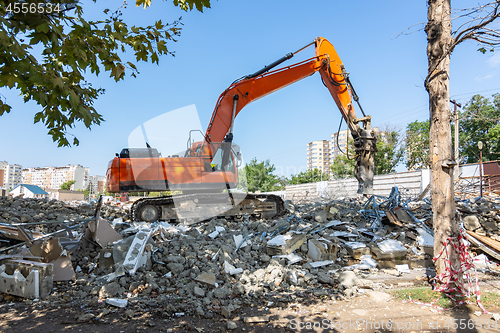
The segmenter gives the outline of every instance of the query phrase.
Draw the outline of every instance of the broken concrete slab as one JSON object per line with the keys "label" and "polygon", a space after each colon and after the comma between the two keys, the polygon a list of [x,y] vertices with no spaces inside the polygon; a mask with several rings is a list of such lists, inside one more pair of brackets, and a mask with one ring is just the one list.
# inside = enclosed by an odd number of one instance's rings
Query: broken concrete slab
{"label": "broken concrete slab", "polygon": [[130,246],[122,265],[125,270],[129,272],[129,274],[134,275],[138,268],[144,266],[149,258],[151,257],[151,251],[146,251],[146,246],[151,234],[153,230],[151,229],[141,229],[135,236]]}
{"label": "broken concrete slab", "polygon": [[202,283],[203,283],[212,287],[217,287],[218,283],[217,285],[215,274],[206,272],[204,272],[197,277],[196,277],[195,281]]}
{"label": "broken concrete slab", "polygon": [[195,286],[193,290],[194,295],[198,296],[199,297],[205,297],[205,291],[197,286]]}
{"label": "broken concrete slab", "polygon": [[318,240],[314,239],[310,239],[308,242],[308,256],[314,261],[337,260],[337,255],[338,245],[332,242],[325,239]]}
{"label": "broken concrete slab", "polygon": [[118,240],[121,240],[122,238],[107,221],[101,218],[98,213],[95,221],[90,221],[88,224],[88,229],[90,232],[90,237],[98,244],[102,247],[106,247],[108,243],[112,243]]}
{"label": "broken concrete slab", "polygon": [[272,256],[277,255],[286,255],[291,253],[297,249],[301,247],[301,245],[305,242],[306,238],[306,233],[294,233],[290,232],[284,235],[279,235],[268,241],[266,246],[267,254]]}
{"label": "broken concrete slab", "polygon": [[377,260],[384,260],[403,259],[406,257],[407,251],[406,247],[400,242],[392,239],[388,239],[381,242],[375,244],[371,246],[371,250]]}
{"label": "broken concrete slab", "polygon": [[49,263],[42,263],[18,259],[5,260],[0,267],[0,292],[30,299],[44,299],[52,292],[53,282],[53,265]]}
{"label": "broken concrete slab", "polygon": [[311,267],[316,268],[333,264],[336,262],[332,260],[327,260],[325,261],[318,261],[310,263],[309,264]]}
{"label": "broken concrete slab", "polygon": [[53,263],[53,281],[65,281],[75,279],[75,273],[72,265],[70,253],[61,246],[58,238],[52,238],[52,239],[40,241],[34,241],[29,250],[32,255],[42,257],[44,258],[44,263]]}
{"label": "broken concrete slab", "polygon": [[362,255],[369,255],[370,253],[370,249],[366,244],[359,242],[344,242],[345,247],[350,255],[355,259],[359,259]]}

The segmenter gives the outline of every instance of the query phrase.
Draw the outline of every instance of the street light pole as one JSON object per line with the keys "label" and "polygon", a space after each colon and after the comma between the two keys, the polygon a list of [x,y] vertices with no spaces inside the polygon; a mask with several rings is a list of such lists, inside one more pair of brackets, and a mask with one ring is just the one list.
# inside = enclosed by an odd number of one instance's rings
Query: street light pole
{"label": "street light pole", "polygon": [[483,194],[483,190],[482,172],[482,152],[483,144],[481,140],[480,142],[479,140],[478,145],[480,156],[479,163],[480,181],[480,196],[482,199]]}

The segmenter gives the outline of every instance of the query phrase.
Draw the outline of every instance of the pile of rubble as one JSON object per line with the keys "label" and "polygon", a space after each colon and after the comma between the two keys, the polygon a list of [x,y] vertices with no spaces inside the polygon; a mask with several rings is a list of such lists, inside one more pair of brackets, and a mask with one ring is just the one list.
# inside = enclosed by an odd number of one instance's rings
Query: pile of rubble
{"label": "pile of rubble", "polygon": [[[85,318],[95,316],[91,309],[105,308],[109,305],[125,309],[125,316],[134,316],[134,309],[144,308],[155,309],[165,316],[197,315],[209,319],[216,313],[230,318],[243,306],[281,307],[306,295],[331,299],[351,298],[367,289],[386,289],[384,283],[374,283],[369,277],[385,271],[403,274],[413,268],[431,266],[433,250],[430,203],[427,199],[402,202],[396,187],[389,197],[342,199],[322,203],[298,204],[286,202],[287,213],[280,218],[268,220],[245,217],[240,221],[218,218],[188,226],[164,222],[142,223],[129,221],[126,209],[109,206],[84,205],[69,207],[60,202],[29,199],[0,199],[0,229],[15,229],[12,233],[1,232],[4,241],[25,241],[17,245],[7,244],[0,251],[0,292],[32,299],[39,298],[46,302],[84,302],[89,312]],[[479,236],[493,240],[499,237],[499,202],[469,200],[456,203],[467,229]],[[53,291],[54,281],[72,281],[60,284]],[[490,249],[490,243],[475,239]]]}

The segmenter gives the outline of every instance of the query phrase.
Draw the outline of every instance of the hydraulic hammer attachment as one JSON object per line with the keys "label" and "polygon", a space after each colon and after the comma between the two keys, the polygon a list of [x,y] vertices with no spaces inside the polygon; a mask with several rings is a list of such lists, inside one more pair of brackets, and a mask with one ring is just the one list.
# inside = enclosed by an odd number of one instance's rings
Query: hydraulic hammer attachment
{"label": "hydraulic hammer attachment", "polygon": [[374,155],[377,150],[376,145],[376,137],[371,125],[371,117],[369,116],[355,119],[355,123],[363,122],[363,127],[358,127],[359,133],[354,134],[354,144],[356,153],[355,168],[355,175],[359,185],[357,193],[369,195],[373,193],[374,162]]}

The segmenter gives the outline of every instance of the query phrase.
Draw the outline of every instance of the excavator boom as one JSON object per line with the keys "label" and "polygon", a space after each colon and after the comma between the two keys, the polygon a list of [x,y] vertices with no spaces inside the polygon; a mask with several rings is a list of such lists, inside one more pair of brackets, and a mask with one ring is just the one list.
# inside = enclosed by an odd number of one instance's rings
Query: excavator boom
{"label": "excavator boom", "polygon": [[[374,154],[376,150],[376,138],[371,127],[371,116],[357,117],[353,105],[353,91],[347,72],[332,44],[326,39],[319,37],[310,44],[294,53],[290,53],[253,74],[246,76],[230,85],[220,96],[218,100],[205,135],[206,140],[210,142],[231,142],[234,123],[234,119],[245,106],[252,102],[309,76],[319,72],[324,83],[334,100],[342,116],[346,122],[354,139],[356,154],[356,177],[359,183],[358,193],[373,194]],[[275,70],[269,71],[274,67],[293,57],[293,55],[301,51],[311,44],[315,45],[316,56],[308,60]]]}

